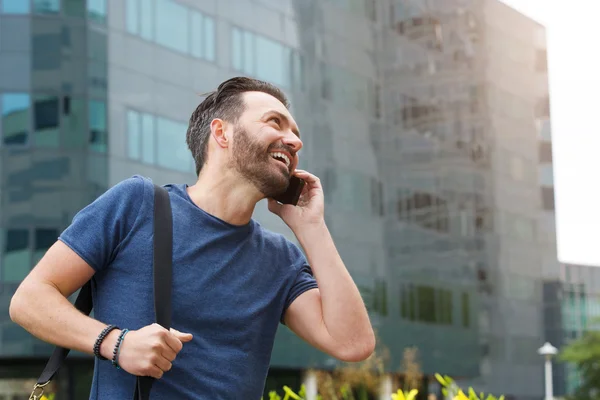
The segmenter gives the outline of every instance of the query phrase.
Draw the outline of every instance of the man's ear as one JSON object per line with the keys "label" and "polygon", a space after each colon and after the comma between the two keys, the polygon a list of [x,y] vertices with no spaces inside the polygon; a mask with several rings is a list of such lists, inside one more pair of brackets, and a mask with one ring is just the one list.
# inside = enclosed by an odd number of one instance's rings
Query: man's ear
{"label": "man's ear", "polygon": [[220,119],[216,118],[212,120],[210,127],[212,136],[215,140],[218,145],[223,148],[229,147],[230,139],[227,130],[227,123]]}

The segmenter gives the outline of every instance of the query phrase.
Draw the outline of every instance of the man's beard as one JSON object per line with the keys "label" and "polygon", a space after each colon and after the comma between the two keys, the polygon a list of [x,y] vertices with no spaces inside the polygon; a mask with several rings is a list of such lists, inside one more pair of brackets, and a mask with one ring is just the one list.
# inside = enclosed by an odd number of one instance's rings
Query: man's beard
{"label": "man's beard", "polygon": [[[240,174],[244,178],[255,185],[256,188],[267,198],[273,197],[282,193],[286,190],[289,185],[289,170],[287,174],[275,170],[269,153],[259,141],[253,140],[245,129],[237,125],[234,132],[235,139],[232,149],[232,160],[233,166]],[[272,146],[273,149],[278,148],[288,151],[287,147],[279,146]]]}

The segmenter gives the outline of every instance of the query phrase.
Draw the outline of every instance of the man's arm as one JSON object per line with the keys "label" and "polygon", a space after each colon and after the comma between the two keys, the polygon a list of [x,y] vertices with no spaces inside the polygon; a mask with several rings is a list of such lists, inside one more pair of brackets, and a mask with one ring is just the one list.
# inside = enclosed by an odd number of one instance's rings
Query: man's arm
{"label": "man's arm", "polygon": [[362,361],[371,355],[375,346],[375,339],[367,311],[359,291],[339,255],[327,228],[324,224],[304,230],[297,236],[304,249],[318,284],[319,288],[306,291],[289,306],[284,317],[285,324],[299,336],[317,348],[341,360],[351,362]]}
{"label": "man's arm", "polygon": [[375,345],[375,337],[366,308],[359,291],[339,255],[323,217],[324,203],[323,193],[319,179],[308,172],[297,170],[295,174],[307,183],[297,206],[279,204],[273,200],[269,199],[269,209],[281,217],[292,230],[298,239],[305,252],[319,288],[308,290],[296,298],[285,312],[284,321],[289,328],[302,338],[317,348],[339,359],[346,361],[359,361],[368,358],[373,352]]}
{"label": "man's arm", "polygon": [[[93,268],[61,241],[57,241],[49,250],[21,284],[10,301],[9,312],[12,320],[41,340],[63,347],[93,354],[93,347],[98,335],[108,325],[83,314],[66,299],[89,280],[94,274]],[[161,378],[164,372],[170,370],[172,362],[182,347],[182,343],[191,340],[191,335],[181,333],[175,330],[169,331],[156,324],[135,331],[131,331],[123,342],[119,359],[120,366],[128,372],[137,375]],[[100,346],[100,354],[110,360],[119,334],[119,330],[112,330]]]}

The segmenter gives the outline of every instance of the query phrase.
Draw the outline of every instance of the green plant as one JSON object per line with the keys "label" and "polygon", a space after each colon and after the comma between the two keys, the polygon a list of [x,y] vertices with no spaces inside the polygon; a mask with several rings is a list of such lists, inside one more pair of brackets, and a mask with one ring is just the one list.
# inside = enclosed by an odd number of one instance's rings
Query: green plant
{"label": "green plant", "polygon": [[462,389],[455,383],[453,379],[446,375],[442,376],[442,375],[436,373],[435,376],[438,381],[442,386],[442,393],[446,398],[450,398],[454,400],[504,400],[505,397],[503,395],[499,397],[489,394],[487,396],[483,393],[478,394],[471,387],[467,391],[468,395],[464,393]]}

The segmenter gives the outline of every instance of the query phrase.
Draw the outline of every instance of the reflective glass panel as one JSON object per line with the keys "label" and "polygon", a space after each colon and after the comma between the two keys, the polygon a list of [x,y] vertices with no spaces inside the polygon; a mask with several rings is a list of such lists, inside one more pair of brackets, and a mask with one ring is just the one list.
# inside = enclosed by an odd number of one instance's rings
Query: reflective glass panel
{"label": "reflective glass panel", "polygon": [[33,0],[33,8],[35,13],[42,14],[57,14],[60,10],[60,0]]}
{"label": "reflective glass panel", "polygon": [[171,0],[156,0],[156,42],[159,44],[174,50],[184,53],[188,53],[188,21],[187,8]]}
{"label": "reflective glass panel", "polygon": [[96,22],[104,24],[106,21],[106,0],[88,0],[88,15],[90,19]]}
{"label": "reflective glass panel", "polygon": [[63,0],[63,5],[66,15],[76,17],[84,17],[85,13],[85,0]]}
{"label": "reflective glass panel", "polygon": [[204,41],[204,57],[206,60],[213,61],[215,60],[215,45],[216,41],[215,28],[215,24],[213,18],[204,16],[204,36],[203,34]]}
{"label": "reflective glass panel", "polygon": [[29,248],[29,231],[26,229],[7,229],[5,239],[4,253],[2,263],[2,280],[5,282],[18,282],[22,281],[31,269],[31,254]]}
{"label": "reflective glass panel", "polygon": [[277,85],[287,86],[287,81],[285,78],[287,74],[284,65],[284,55],[283,46],[279,43],[270,39],[260,36],[256,36],[256,76],[260,79],[271,82]]}
{"label": "reflective glass panel", "polygon": [[54,148],[58,147],[60,142],[59,129],[59,98],[56,96],[35,96],[34,101],[34,143],[36,147],[50,147]]}
{"label": "reflective glass panel", "polygon": [[87,130],[86,123],[86,112],[85,101],[80,98],[67,97],[63,97],[63,114],[62,118],[63,142],[62,146],[66,148],[84,148],[87,142],[86,134]]}
{"label": "reflective glass panel", "polygon": [[128,110],[127,113],[127,151],[128,157],[137,160],[140,158],[140,150],[141,146],[140,139],[140,115],[137,111]]}
{"label": "reflective glass panel", "polygon": [[29,130],[29,118],[30,98],[29,94],[21,93],[7,93],[2,95],[2,123],[3,143],[6,145],[23,145],[27,143]]}
{"label": "reflective glass panel", "polygon": [[134,34],[138,34],[139,14],[138,4],[139,0],[126,0],[126,28],[127,32]]}
{"label": "reflective glass panel", "polygon": [[29,13],[30,9],[30,2],[27,0],[2,0],[1,5],[2,3],[2,12],[8,14],[25,14]]}
{"label": "reflective glass panel", "polygon": [[153,29],[153,4],[152,0],[138,0],[140,5],[139,13],[140,25],[140,33],[141,37],[147,40],[154,40]]}
{"label": "reflective glass panel", "polygon": [[237,28],[233,28],[231,34],[231,57],[232,67],[234,70],[241,71],[243,70],[243,42],[242,31]]}
{"label": "reflective glass panel", "polygon": [[89,116],[90,138],[90,148],[95,151],[100,152],[106,152],[107,148],[106,116],[106,106],[105,102],[97,100],[91,100],[89,103]]}
{"label": "reflective glass panel", "polygon": [[157,129],[157,139],[158,165],[167,168],[185,172],[190,171],[191,155],[186,146],[185,139],[185,133],[187,128],[186,124],[164,118],[156,117]]}

